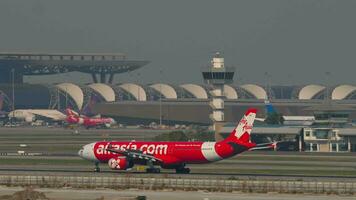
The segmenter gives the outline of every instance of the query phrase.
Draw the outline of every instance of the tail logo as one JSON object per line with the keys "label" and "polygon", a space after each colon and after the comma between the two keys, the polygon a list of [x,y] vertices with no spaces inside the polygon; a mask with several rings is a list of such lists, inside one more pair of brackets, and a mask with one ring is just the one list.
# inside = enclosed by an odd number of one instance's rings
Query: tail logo
{"label": "tail logo", "polygon": [[257,110],[253,108],[248,109],[245,114],[239,122],[236,127],[230,134],[228,138],[226,138],[226,140],[234,143],[239,142],[245,143],[249,143],[250,139],[250,135],[252,131],[253,125],[256,115]]}
{"label": "tail logo", "polygon": [[253,113],[251,113],[249,114],[242,119],[240,121],[235,131],[235,136],[236,138],[240,138],[243,134],[247,132],[248,133],[250,133],[252,129],[252,124],[248,122],[248,118],[251,117],[252,117]]}

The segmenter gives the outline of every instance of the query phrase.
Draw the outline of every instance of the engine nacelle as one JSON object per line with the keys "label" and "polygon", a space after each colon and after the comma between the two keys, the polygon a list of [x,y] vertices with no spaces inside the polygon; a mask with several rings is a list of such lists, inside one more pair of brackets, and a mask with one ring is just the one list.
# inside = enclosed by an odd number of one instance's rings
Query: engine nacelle
{"label": "engine nacelle", "polygon": [[132,167],[133,166],[132,162],[131,162],[125,157],[118,157],[116,158],[111,158],[108,162],[109,167],[113,170],[125,170]]}

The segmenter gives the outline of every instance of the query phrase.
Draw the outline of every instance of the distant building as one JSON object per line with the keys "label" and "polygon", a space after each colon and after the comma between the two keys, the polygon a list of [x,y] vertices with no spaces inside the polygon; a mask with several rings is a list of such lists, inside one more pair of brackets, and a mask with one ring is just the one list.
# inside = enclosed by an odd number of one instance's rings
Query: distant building
{"label": "distant building", "polygon": [[[300,123],[288,126],[286,125],[282,126],[266,125],[256,125],[252,132],[253,139],[258,140],[254,142],[261,142],[281,141],[279,150],[294,150],[316,152],[356,152],[356,128],[351,122],[350,115],[355,109],[349,106],[345,106],[338,104],[326,104],[322,101],[319,105],[306,108],[305,110],[314,113],[314,122],[311,124],[306,124],[298,120]],[[234,126],[231,124],[228,126],[223,128],[222,133],[225,134],[230,133]],[[305,122],[309,122],[310,118],[305,118]]]}
{"label": "distant building", "polygon": [[350,118],[350,114],[355,108],[331,104],[327,105],[315,106],[308,109],[314,111],[315,121],[310,127],[303,128],[303,136],[305,144],[305,151],[335,152],[348,151],[356,151],[356,127],[352,126]]}
{"label": "distant building", "polygon": [[[15,84],[15,109],[62,109],[70,107],[76,110],[81,110],[90,103],[94,95],[97,100],[92,106],[93,112],[119,119],[124,123],[128,122],[133,123],[137,122],[144,123],[159,122],[160,116],[160,104],[162,109],[162,117],[163,123],[175,124],[179,123],[189,124],[193,123],[198,124],[212,124],[209,115],[212,111],[209,105],[210,92],[207,85],[191,84],[185,84],[177,85],[162,83],[155,83],[146,85],[142,85],[134,83],[120,83],[116,84],[98,83],[84,84],[80,85],[67,82],[52,85],[34,84]],[[224,86],[225,99],[224,106],[224,120],[227,122],[235,122],[239,120],[247,108],[252,107],[258,108],[258,117],[264,117],[266,90],[261,86],[253,84],[243,84],[238,86],[230,84]],[[306,109],[323,103],[325,88],[323,89],[318,87],[313,89],[314,85],[302,86],[289,86],[280,97],[272,92],[271,102],[277,111],[286,116],[306,116],[313,115],[313,111]],[[354,87],[343,85],[329,88],[332,93],[332,102],[339,105],[352,107],[356,105],[356,91]],[[12,84],[0,84],[0,92],[4,101],[2,109],[9,111],[12,104]],[[356,119],[356,111],[348,113],[351,120]],[[281,91],[281,86],[271,86],[271,91]],[[295,123],[300,120],[287,119],[286,122]],[[161,105],[159,99],[162,98]],[[282,87],[283,90],[287,87]]]}
{"label": "distant building", "polygon": [[127,72],[135,70],[149,63],[149,61],[141,60],[129,60],[125,54],[115,53],[35,53],[31,52],[27,53],[14,52],[2,52],[0,55],[0,83],[10,83],[13,81],[16,83],[23,83],[23,75],[46,75],[63,73],[75,71],[91,74],[94,83],[100,82],[103,83],[112,83],[115,74]]}

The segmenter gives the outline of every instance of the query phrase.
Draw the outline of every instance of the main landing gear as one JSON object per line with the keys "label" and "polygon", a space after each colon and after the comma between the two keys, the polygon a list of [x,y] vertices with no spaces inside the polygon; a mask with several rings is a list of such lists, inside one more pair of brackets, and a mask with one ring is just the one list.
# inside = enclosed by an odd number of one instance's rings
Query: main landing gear
{"label": "main landing gear", "polygon": [[150,167],[146,169],[146,172],[149,173],[160,173],[160,168],[153,168],[155,167],[152,168]]}
{"label": "main landing gear", "polygon": [[190,168],[185,168],[185,165],[186,164],[182,165],[176,168],[176,173],[179,174],[189,174],[190,172]]}
{"label": "main landing gear", "polygon": [[95,164],[94,172],[100,172],[100,170],[99,163],[97,161]]}
{"label": "main landing gear", "polygon": [[155,168],[152,161],[150,159],[147,163],[149,167],[147,169],[146,167],[146,172],[149,173],[160,173],[160,168]]}

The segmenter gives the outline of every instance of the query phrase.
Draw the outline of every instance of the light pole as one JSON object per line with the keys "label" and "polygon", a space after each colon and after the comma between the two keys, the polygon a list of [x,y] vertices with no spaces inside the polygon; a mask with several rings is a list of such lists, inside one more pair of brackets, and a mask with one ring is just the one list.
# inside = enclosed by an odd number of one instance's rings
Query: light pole
{"label": "light pole", "polygon": [[62,109],[60,107],[60,92],[58,87],[57,90],[57,110],[58,110]]}
{"label": "light pole", "polygon": [[138,99],[136,100],[140,101],[140,73],[137,73],[137,80],[138,88],[137,86]]}
{"label": "light pole", "polygon": [[160,86],[160,90],[159,95],[160,93],[159,104],[159,118],[160,122],[158,123],[160,123],[160,127],[162,127],[162,90],[161,92],[162,88],[162,70],[160,70],[160,83],[161,81]]}
{"label": "light pole", "polygon": [[12,109],[14,112],[15,108],[15,95],[14,80],[14,76],[15,70],[13,67],[11,70],[11,75],[12,79],[11,77],[12,81]]}
{"label": "light pole", "polygon": [[12,113],[13,115],[11,119],[11,124],[13,124],[15,115],[15,94],[14,81],[14,77],[15,69],[13,68],[11,69],[11,73],[12,89]]}
{"label": "light pole", "polygon": [[270,101],[272,95],[271,82],[271,75],[267,72],[264,73],[264,74],[266,78],[266,95],[267,95],[265,100]]}
{"label": "light pole", "polygon": [[[128,91],[130,92],[127,92],[129,102],[131,99],[131,97],[130,90],[131,92],[130,87],[131,84],[128,84]],[[131,81],[131,75],[130,70],[128,71],[129,81]]]}
{"label": "light pole", "polygon": [[65,109],[69,108],[68,107],[68,97],[67,88],[66,86],[65,97]]}
{"label": "light pole", "polygon": [[330,86],[332,86],[328,83],[330,83],[330,77],[331,73],[327,71],[326,73],[325,71],[326,79],[326,92],[324,100],[327,102],[329,102],[331,96],[330,93]]}

